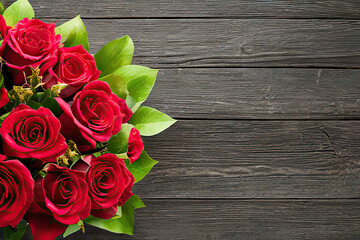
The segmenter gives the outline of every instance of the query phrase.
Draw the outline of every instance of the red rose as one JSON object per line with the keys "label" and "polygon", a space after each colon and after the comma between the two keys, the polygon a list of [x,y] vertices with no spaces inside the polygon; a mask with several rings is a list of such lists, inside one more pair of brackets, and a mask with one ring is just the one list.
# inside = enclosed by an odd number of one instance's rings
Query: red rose
{"label": "red rose", "polygon": [[128,142],[128,146],[127,155],[131,163],[132,163],[137,160],[140,156],[144,148],[143,142],[141,138],[140,133],[136,128],[132,128],[130,132]]}
{"label": "red rose", "polygon": [[48,74],[44,74],[43,82],[45,82],[45,88],[50,88],[54,85],[60,83],[64,83],[69,85],[61,91],[60,96],[64,98],[69,97],[79,89],[86,84],[90,82],[98,79],[101,71],[97,70],[95,60],[93,56],[84,49],[82,45],[72,47],[68,48],[64,47],[59,49],[58,53],[58,57],[59,61],[56,65],[48,70]]}
{"label": "red rose", "polygon": [[[34,191],[35,195],[35,201],[31,206],[27,215],[26,218],[29,223],[33,233],[34,239],[55,239],[55,237],[64,232],[67,226],[78,223],[81,220],[86,218],[90,215],[91,203],[88,193],[88,186],[85,180],[85,172],[70,169],[66,167],[61,167],[55,164],[50,164],[45,167],[46,175],[44,178],[40,177],[36,178]],[[47,224],[49,220],[53,223],[51,225]],[[44,225],[47,226],[48,229],[44,230]]]}
{"label": "red rose", "polygon": [[133,113],[131,109],[127,106],[126,101],[121,99],[122,100],[118,101],[120,108],[121,113],[123,113],[122,123],[127,123],[130,119],[131,118]]}
{"label": "red rose", "polygon": [[60,35],[55,35],[55,24],[47,24],[37,19],[31,19],[25,18],[17,23],[12,29],[9,29],[0,49],[0,54],[5,61],[8,68],[6,73],[10,75],[14,82],[15,85],[21,85],[25,82],[24,71],[27,75],[31,73],[29,66],[35,68],[41,66],[41,71],[43,72],[48,68],[56,63],[57,58],[56,56],[58,47],[60,43],[61,37]]}
{"label": "red rose", "polygon": [[67,128],[62,128],[61,133],[68,139],[72,139],[77,144],[79,151],[87,151],[96,148],[96,142],[105,142],[109,140],[111,136],[115,135],[120,131],[123,117],[122,108],[124,104],[125,100],[121,99],[111,92],[110,86],[106,83],[98,80],[89,83],[79,92],[75,96],[71,107],[65,101],[60,98],[56,98],[63,112],[63,113],[59,118],[63,126]]}
{"label": "red rose", "polygon": [[8,94],[7,95],[7,90],[3,87],[1,87],[0,90],[0,108],[1,108],[6,105],[9,101]]}
{"label": "red rose", "polygon": [[110,219],[117,213],[117,206],[121,206],[134,194],[131,192],[134,182],[134,178],[130,171],[126,167],[123,159],[119,159],[115,154],[108,153],[96,158],[92,155],[89,155],[83,160],[91,166],[88,169],[84,167],[84,163],[75,165],[75,168],[86,172],[86,178],[89,188],[89,194],[92,204],[91,215],[104,219]]}
{"label": "red rose", "polygon": [[0,40],[6,39],[5,38],[7,34],[8,30],[12,28],[11,26],[7,26],[6,23],[6,22],[2,15],[0,15],[0,32],[1,36]]}
{"label": "red rose", "polygon": [[52,113],[48,108],[41,107],[37,110],[32,109],[28,106],[24,104],[21,104],[12,111],[9,116],[5,118],[0,129],[0,134],[3,139],[3,151],[5,155],[21,158],[31,158],[40,159],[44,162],[56,161],[56,157],[64,154],[67,148],[64,137],[60,133],[60,129],[61,127],[60,122]]}
{"label": "red rose", "polygon": [[7,156],[0,155],[0,219],[0,227],[5,227],[9,225],[15,228],[21,220],[33,201],[34,196],[33,193],[34,185],[34,181],[29,171],[22,163],[17,160],[5,160]]}

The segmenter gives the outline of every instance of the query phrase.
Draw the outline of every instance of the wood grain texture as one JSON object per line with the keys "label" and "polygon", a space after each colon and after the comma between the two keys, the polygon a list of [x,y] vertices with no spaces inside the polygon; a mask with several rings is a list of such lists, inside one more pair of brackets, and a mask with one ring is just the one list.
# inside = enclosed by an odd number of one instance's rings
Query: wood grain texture
{"label": "wood grain texture", "polygon": [[339,240],[360,239],[359,221],[360,207],[359,201],[353,200],[323,201],[249,201],[227,200],[216,201],[212,200],[145,200],[147,208],[136,210],[134,237],[129,237],[112,233],[86,226],[86,236],[79,232],[66,239],[103,240],[128,239],[159,239],[163,240],[174,239],[196,239],[201,240],[220,239],[239,240],[237,239],[252,240],[256,239],[267,240],[289,239],[298,240],[323,240],[335,239]]}
{"label": "wood grain texture", "polygon": [[[84,19],[89,35],[91,50],[93,54],[109,41],[127,34],[131,36],[134,41],[136,49],[134,57],[134,63],[155,67],[292,67],[319,67],[360,68],[360,42],[358,41],[360,33],[360,21],[352,20],[333,20],[263,19],[120,19]],[[49,21],[60,20],[58,18]]]}
{"label": "wood grain texture", "polygon": [[174,126],[158,136],[145,138],[145,148],[151,156],[159,162],[144,180],[135,185],[134,192],[145,197],[158,198],[178,197],[183,198],[360,198],[360,170],[360,121],[203,121],[187,121],[178,121]]}
{"label": "wood grain texture", "polygon": [[[203,1],[199,0],[191,0],[173,1],[159,0],[155,1],[139,0],[124,1],[112,0],[79,0],[75,1],[69,0],[30,0],[38,17],[52,17],[71,18],[75,15],[80,14],[84,17],[91,18],[123,18],[182,17],[202,17],[217,18],[221,17],[246,18],[252,17],[271,18],[343,18],[360,19],[360,2],[348,0],[342,1],[338,0],[324,1],[315,1],[307,0],[299,1],[275,0],[270,1],[266,0],[228,0],[226,1],[212,0]],[[8,5],[14,1],[6,1]]]}
{"label": "wood grain texture", "polygon": [[135,44],[134,64],[140,64],[152,67],[288,67],[327,67],[356,68],[360,67],[360,21],[334,20],[297,20],[257,19],[245,20],[231,19],[116,19],[86,19],[84,22],[88,30],[91,49],[93,54],[110,40],[126,35],[130,35]]}
{"label": "wood grain texture", "polygon": [[156,84],[145,105],[154,107],[176,118],[201,119],[324,119],[360,119],[360,70],[301,69],[255,68],[215,68],[193,69],[185,68],[183,69],[163,69],[159,71]]}
{"label": "wood grain texture", "polygon": [[[104,0],[30,0],[38,18],[51,22],[59,20],[58,25],[80,13],[88,30],[91,52],[95,53],[108,41],[129,34],[135,43],[134,63],[161,69],[156,85],[146,104],[181,120],[168,130],[154,137],[144,137],[146,151],[159,162],[145,179],[135,185],[133,191],[143,199],[148,208],[136,210],[134,237],[115,234],[87,226],[85,235],[77,233],[66,239],[108,240],[113,239],[292,239],[360,239],[360,186],[360,86],[359,75],[360,67],[360,2],[351,0],[339,1],[236,0],[220,1],[211,0],[157,1],[136,0],[128,1]],[[7,7],[12,1],[6,1]]]}
{"label": "wood grain texture", "polygon": [[[78,232],[64,239],[69,240],[101,240],[158,239],[162,240],[175,239],[195,239],[202,240],[223,239],[236,240],[240,239],[249,240],[259,239],[264,240],[290,239],[297,240],[327,240],[332,239],[341,240],[360,239],[359,223],[360,205],[358,200],[315,200],[281,201],[265,200],[261,201],[223,200],[205,200],[143,199],[148,207],[136,210],[134,236],[111,233],[101,229],[86,225],[86,235]],[[24,239],[31,239],[31,232],[27,231]]]}

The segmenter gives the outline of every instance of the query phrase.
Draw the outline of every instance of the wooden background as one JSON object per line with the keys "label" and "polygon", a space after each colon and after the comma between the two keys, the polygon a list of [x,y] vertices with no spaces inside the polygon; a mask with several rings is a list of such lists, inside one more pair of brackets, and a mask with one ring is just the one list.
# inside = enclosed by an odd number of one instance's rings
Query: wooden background
{"label": "wooden background", "polygon": [[148,176],[134,187],[134,192],[143,199],[148,208],[136,210],[134,237],[110,233],[86,226],[87,235],[78,233],[67,238],[70,239],[265,239],[360,239],[360,2],[355,0],[303,1],[271,0],[207,0],[158,1],[138,0],[121,1],[115,0],[30,0],[36,12],[36,17],[49,22],[58,19],[60,24],[80,13],[88,30],[91,52],[95,52],[108,41],[129,34],[135,43],[134,63],[160,69],[156,85],[146,104],[165,112],[179,120],[176,125],[155,137],[145,138],[146,149],[153,158],[160,161]]}

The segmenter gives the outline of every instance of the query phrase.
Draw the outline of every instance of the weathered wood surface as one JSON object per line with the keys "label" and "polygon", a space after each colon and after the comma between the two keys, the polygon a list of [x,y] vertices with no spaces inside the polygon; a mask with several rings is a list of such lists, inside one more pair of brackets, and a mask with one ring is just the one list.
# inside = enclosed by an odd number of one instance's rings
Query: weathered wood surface
{"label": "weathered wood surface", "polygon": [[135,43],[134,63],[154,67],[254,67],[258,66],[265,67],[323,67],[360,68],[360,21],[336,20],[300,20],[278,19],[252,19],[248,20],[236,19],[94,19],[85,19],[84,21],[89,33],[90,47],[92,52],[96,52],[110,40],[129,34]]}
{"label": "weathered wood surface", "polygon": [[[354,227],[359,224],[359,216],[360,206],[358,200],[281,200],[277,201],[271,200],[221,200],[203,199],[199,200],[189,199],[143,199],[147,207],[136,211],[134,237],[124,235],[112,234],[103,230],[87,225],[85,236],[80,231],[64,239],[90,240],[141,239],[190,239],[207,240],[211,239],[252,240],[256,239],[267,240],[289,239],[300,240],[311,239],[324,240],[333,239],[342,240],[357,239],[360,235],[360,228]],[[31,232],[27,231],[25,239],[30,239]]]}
{"label": "weathered wood surface", "polygon": [[195,0],[170,1],[164,0],[151,1],[145,0],[130,1],[108,0],[92,0],[91,2],[87,0],[65,0],[61,1],[53,0],[30,0],[39,18],[49,17],[70,18],[78,14],[86,18],[163,18],[185,18],[192,17],[201,18],[205,17],[216,18],[247,18],[251,17],[272,18],[337,18],[360,19],[360,2],[348,0],[315,1],[309,0],[296,1],[280,0],[228,0],[224,1],[208,0],[207,1]]}
{"label": "weathered wood surface", "polygon": [[89,33],[91,51],[95,52],[110,40],[127,34],[131,36],[135,43],[136,48],[134,63],[155,67],[257,67],[317,67],[360,68],[360,43],[358,39],[360,32],[360,21],[354,20],[302,19],[84,19]]}
{"label": "weathered wood surface", "polygon": [[360,70],[309,69],[271,68],[212,68],[194,69],[184,68],[182,69],[161,69],[158,74],[157,82],[145,105],[149,105],[165,112],[176,118],[199,119],[324,119],[360,119]]}
{"label": "weathered wood surface", "polygon": [[87,228],[87,237],[79,233],[67,239],[102,240],[129,239],[177,239],[218,240],[222,239],[239,240],[252,240],[256,239],[269,240],[289,239],[296,240],[327,240],[331,239],[342,240],[359,239],[360,234],[359,221],[360,206],[358,201],[353,200],[319,201],[257,201],[223,200],[219,201],[209,200],[145,200],[147,208],[137,210],[135,221],[134,237],[125,237],[121,238],[117,235],[93,228]]}
{"label": "weathered wood surface", "polygon": [[174,126],[158,136],[145,138],[146,148],[150,155],[160,161],[143,181],[137,183],[134,189],[136,193],[146,197],[159,198],[257,198],[360,198],[360,121],[180,121]]}
{"label": "weathered wood surface", "polygon": [[67,239],[277,239],[360,239],[360,88],[359,73],[360,63],[360,2],[353,0],[310,1],[262,0],[194,1],[140,0],[125,1],[107,0],[49,0],[30,0],[38,17],[50,21],[59,20],[58,25],[80,13],[88,29],[91,52],[95,53],[108,41],[127,34],[131,36],[135,44],[134,64],[161,68],[156,85],[146,104],[159,109],[180,120],[175,126],[157,136],[145,139],[146,149],[159,163],[148,176],[134,187],[134,192],[144,199],[147,208],[136,210],[134,237],[115,234],[87,226],[87,234],[76,233]]}

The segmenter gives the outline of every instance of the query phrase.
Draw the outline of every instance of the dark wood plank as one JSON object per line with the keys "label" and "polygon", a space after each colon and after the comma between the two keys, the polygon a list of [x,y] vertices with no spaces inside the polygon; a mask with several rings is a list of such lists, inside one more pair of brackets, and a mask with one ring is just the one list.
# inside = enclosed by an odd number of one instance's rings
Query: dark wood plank
{"label": "dark wood plank", "polygon": [[[130,18],[173,17],[229,17],[242,18],[246,17],[279,18],[348,18],[359,19],[360,15],[360,2],[352,0],[341,1],[339,0],[325,1],[316,1],[306,0],[294,2],[283,0],[275,0],[271,1],[265,0],[229,0],[225,1],[215,0],[202,1],[198,0],[169,1],[163,0],[152,1],[140,0],[125,1],[109,0],[92,0],[90,5],[89,1],[83,0],[72,1],[72,0],[51,1],[47,0],[30,0],[35,10],[38,17],[54,17],[71,18],[75,15],[80,14],[84,17],[97,18]],[[8,4],[14,1],[6,1]]]}
{"label": "dark wood plank", "polygon": [[136,184],[134,192],[148,198],[166,198],[170,197],[193,198],[360,198],[360,192],[360,126],[360,121],[190,121],[178,122],[164,133],[150,138],[145,138],[146,149],[153,158],[160,161],[143,181]]}
{"label": "dark wood plank", "polygon": [[148,100],[145,104],[156,108],[178,118],[234,119],[335,119],[360,118],[360,70],[299,69],[253,68],[236,69],[238,68],[194,69],[183,68],[185,69],[161,69],[158,74],[157,82]]}
{"label": "dark wood plank", "polygon": [[89,19],[85,21],[89,34],[91,52],[95,52],[109,41],[127,34],[131,36],[134,41],[136,50],[134,59],[134,63],[155,67],[253,67],[259,66],[274,67],[360,67],[360,21],[334,20],[296,20],[256,19],[249,20],[227,19],[118,19],[108,20]]}
{"label": "dark wood plank", "polygon": [[155,67],[293,67],[323,67],[360,68],[360,63],[360,21],[350,20],[322,20],[258,19],[245,20],[235,19],[84,19],[89,35],[91,52],[95,52],[111,40],[127,34],[131,36],[135,43],[136,49],[134,63]]}
{"label": "dark wood plank", "polygon": [[360,202],[353,200],[327,201],[248,201],[226,200],[218,201],[210,200],[145,200],[147,208],[136,210],[135,220],[134,237],[128,237],[86,226],[86,236],[79,232],[66,239],[84,239],[91,240],[100,239],[104,240],[127,239],[160,239],[164,240],[171,239],[228,239],[243,239],[250,240],[254,239],[293,240],[315,239],[319,240],[338,239],[360,239],[359,219],[360,209]]}
{"label": "dark wood plank", "polygon": [[[289,240],[322,239],[326,240],[330,239],[345,240],[360,238],[359,216],[360,212],[360,202],[356,200],[335,200],[331,201],[325,200],[274,201],[270,200],[259,201],[223,200],[201,200],[143,199],[147,207],[136,210],[135,215],[134,237],[112,233],[87,225],[85,236],[80,231],[70,236],[65,239],[90,240],[140,239],[138,240],[155,239],[165,240],[170,239],[228,239],[244,239],[249,240],[258,239]],[[23,239],[31,239],[31,234],[29,230]],[[0,233],[2,236],[2,228]]]}

